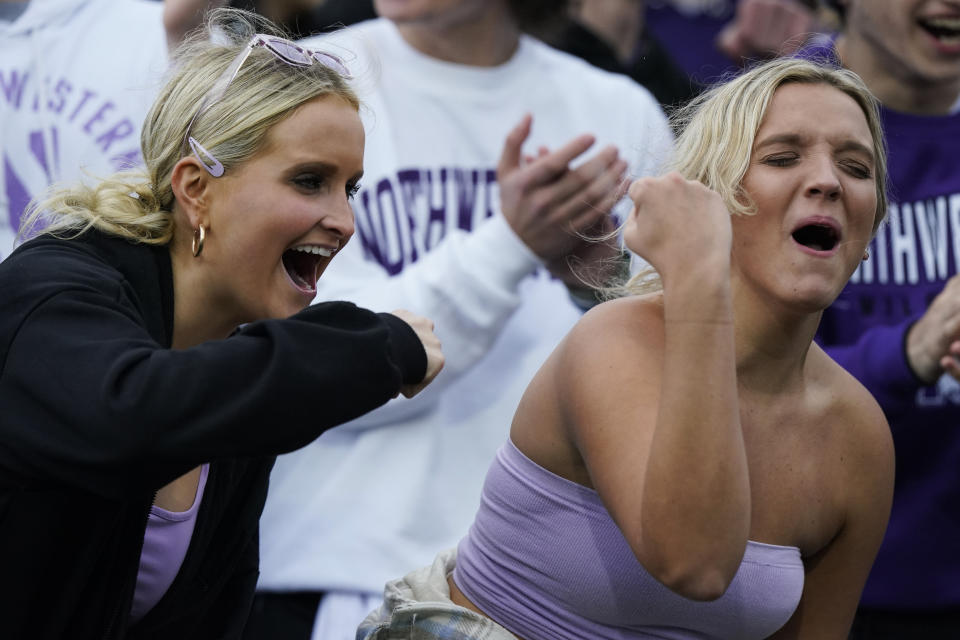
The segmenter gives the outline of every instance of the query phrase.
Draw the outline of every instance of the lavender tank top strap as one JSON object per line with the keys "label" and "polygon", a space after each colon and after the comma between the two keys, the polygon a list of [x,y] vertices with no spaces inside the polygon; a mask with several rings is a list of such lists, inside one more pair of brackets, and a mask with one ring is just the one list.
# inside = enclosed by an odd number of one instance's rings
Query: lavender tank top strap
{"label": "lavender tank top strap", "polygon": [[132,622],[137,622],[158,603],[173,582],[182,565],[192,538],[209,471],[209,464],[202,464],[194,502],[188,510],[180,512],[172,512],[152,505],[148,518],[130,617]]}

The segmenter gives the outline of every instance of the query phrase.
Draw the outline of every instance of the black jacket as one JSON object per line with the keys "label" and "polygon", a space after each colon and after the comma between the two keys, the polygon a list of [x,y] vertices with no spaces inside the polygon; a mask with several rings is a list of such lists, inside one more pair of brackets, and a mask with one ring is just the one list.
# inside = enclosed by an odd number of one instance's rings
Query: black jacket
{"label": "black jacket", "polygon": [[[182,350],[170,350],[173,316],[173,284],[169,251],[89,232],[75,241],[42,237],[22,245],[0,267],[0,638],[236,638],[242,630],[257,576],[257,527],[273,456],[306,445],[328,428],[370,411],[396,395],[402,384],[422,380],[427,363],[423,347],[410,327],[393,316],[366,311],[347,303],[316,304],[288,319],[251,323],[229,338]],[[192,541],[183,565],[168,593],[138,624],[128,629],[128,617],[148,512],[156,490],[205,461],[212,464]]]}

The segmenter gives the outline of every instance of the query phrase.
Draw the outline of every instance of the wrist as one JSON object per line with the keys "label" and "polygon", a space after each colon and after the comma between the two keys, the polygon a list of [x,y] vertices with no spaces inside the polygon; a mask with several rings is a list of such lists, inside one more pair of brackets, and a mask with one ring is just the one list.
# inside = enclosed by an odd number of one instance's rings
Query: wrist
{"label": "wrist", "polygon": [[663,281],[665,319],[674,322],[721,323],[733,323],[732,291],[729,274],[729,268],[706,271],[694,269],[682,276]]}
{"label": "wrist", "polygon": [[929,355],[929,350],[924,347],[922,339],[916,331],[921,321],[917,321],[908,328],[904,336],[903,347],[907,365],[918,380],[927,385],[934,383],[940,374],[939,357],[933,359]]}
{"label": "wrist", "polygon": [[728,254],[720,256],[701,256],[696,259],[678,263],[670,268],[657,269],[665,291],[670,288],[694,294],[701,289],[705,293],[720,290],[729,290],[731,279],[730,259]]}

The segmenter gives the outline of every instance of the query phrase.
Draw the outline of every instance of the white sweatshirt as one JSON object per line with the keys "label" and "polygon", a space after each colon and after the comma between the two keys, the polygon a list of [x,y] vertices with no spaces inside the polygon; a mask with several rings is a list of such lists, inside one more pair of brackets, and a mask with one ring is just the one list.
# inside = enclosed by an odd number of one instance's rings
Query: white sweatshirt
{"label": "white sweatshirt", "polygon": [[11,22],[0,21],[0,233],[0,260],[10,254],[23,210],[29,200],[55,181],[94,180],[140,163],[140,128],[168,64],[166,36],[162,20],[162,3],[145,0],[31,0],[25,11]]}
{"label": "white sweatshirt", "polygon": [[430,561],[439,550],[455,545],[473,520],[487,467],[506,438],[517,402],[534,373],[580,315],[560,281],[554,281],[500,215],[495,170],[506,135],[526,113],[533,113],[533,130],[524,150],[533,154],[542,144],[554,150],[582,132],[596,135],[598,142],[588,155],[611,143],[618,146],[636,176],[654,173],[668,148],[670,136],[662,111],[647,91],[625,77],[606,73],[524,36],[515,55],[501,67],[481,68],[448,63],[425,56],[407,45],[391,22],[379,19],[357,25],[331,38],[313,38],[305,44],[343,55],[356,78],[367,132],[362,188],[355,201],[356,235],[323,275],[317,300],[346,299],[376,310],[408,309],[433,319],[447,359],[445,369],[430,388],[413,400],[398,399],[362,418],[327,433],[305,449],[278,458],[261,524],[261,590],[381,591],[384,583]]}

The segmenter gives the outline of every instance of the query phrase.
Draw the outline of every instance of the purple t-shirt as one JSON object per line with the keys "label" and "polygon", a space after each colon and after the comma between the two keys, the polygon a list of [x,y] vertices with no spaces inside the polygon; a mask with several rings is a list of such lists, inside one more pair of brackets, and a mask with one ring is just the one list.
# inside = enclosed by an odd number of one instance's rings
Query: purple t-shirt
{"label": "purple t-shirt", "polygon": [[[827,352],[869,389],[883,408],[892,430],[896,451],[896,481],[894,501],[887,532],[863,594],[863,606],[890,609],[934,609],[960,606],[960,383],[946,375],[929,387],[919,383],[907,365],[904,350],[905,331],[920,317],[960,266],[960,114],[936,117],[903,114],[884,108],[881,113],[889,148],[890,203],[887,220],[870,246],[870,257],[858,269],[838,299],[824,314],[817,340]],[[828,39],[804,54],[833,55],[833,41]]]}
{"label": "purple t-shirt", "polygon": [[199,480],[194,502],[188,510],[181,512],[172,512],[153,505],[149,514],[130,617],[132,622],[137,622],[157,604],[172,584],[183,563],[191,540],[204,491],[210,465],[204,464],[201,468]]}

